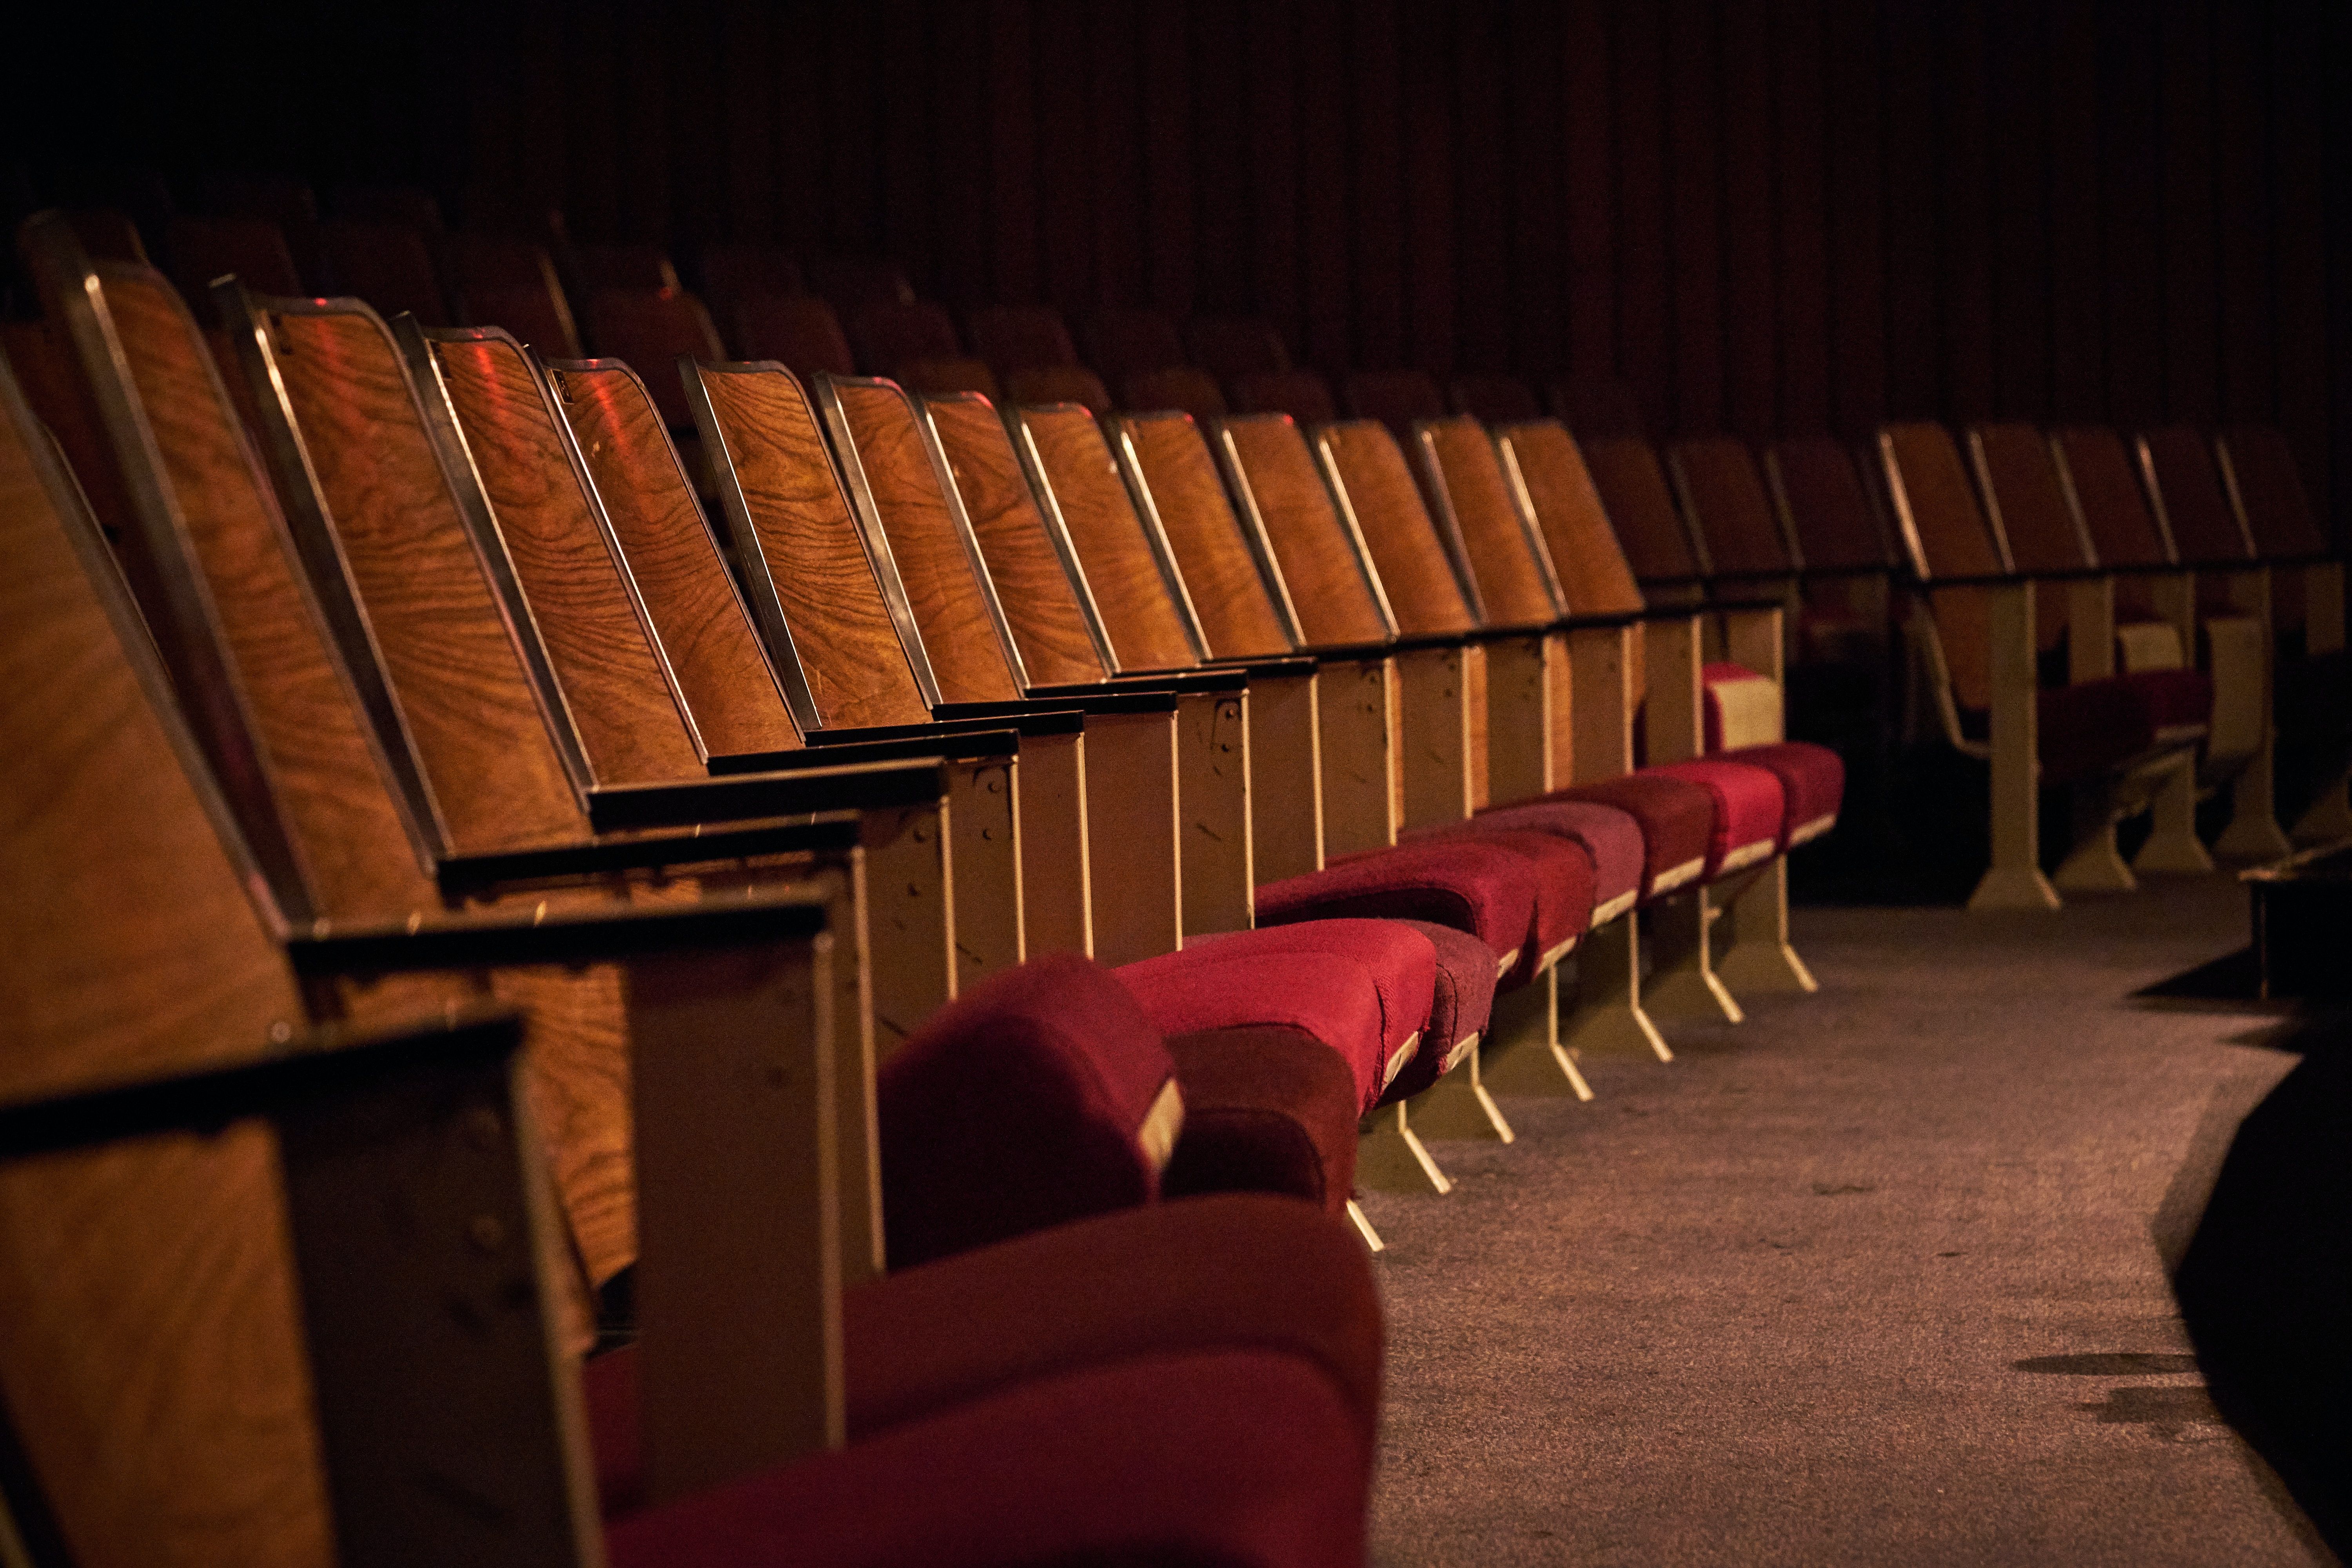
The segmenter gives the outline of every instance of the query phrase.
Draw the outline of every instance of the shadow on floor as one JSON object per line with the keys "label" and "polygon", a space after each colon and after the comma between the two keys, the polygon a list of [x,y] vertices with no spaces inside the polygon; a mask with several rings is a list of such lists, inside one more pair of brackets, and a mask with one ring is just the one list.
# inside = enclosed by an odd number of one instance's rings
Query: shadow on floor
{"label": "shadow on floor", "polygon": [[2339,1558],[2352,1554],[2352,1150],[2345,1136],[2352,1118],[2352,1034],[2338,1027],[2326,1040],[2306,1037],[2314,1050],[2246,1117],[2231,1143],[2173,1283],[2185,1321],[2219,1410],[2266,1459]]}

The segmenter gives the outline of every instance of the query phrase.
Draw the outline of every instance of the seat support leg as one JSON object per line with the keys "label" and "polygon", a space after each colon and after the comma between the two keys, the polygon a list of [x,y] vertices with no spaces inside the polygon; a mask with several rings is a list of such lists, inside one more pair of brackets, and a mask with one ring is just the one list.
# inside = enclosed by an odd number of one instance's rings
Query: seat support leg
{"label": "seat support leg", "polygon": [[1558,978],[1556,967],[1527,985],[1496,998],[1482,1071],[1484,1083],[1498,1093],[1531,1096],[1571,1095],[1581,1102],[1592,1100],[1593,1094],[1573,1059],[1560,1045],[1556,1020]]}
{"label": "seat support leg", "polygon": [[1587,934],[1577,950],[1577,984],[1573,1003],[1563,1000],[1557,1025],[1560,1043],[1572,1060],[1588,1056],[1647,1056],[1664,1063],[1674,1059],[1672,1052],[1643,1008],[1639,970],[1640,950],[1637,916],[1629,911]]}
{"label": "seat support leg", "polygon": [[2039,867],[2039,781],[2033,584],[2021,582],[1990,588],[1991,688],[1990,797],[1991,862],[1967,904],[1971,911],[2008,909],[2057,910],[2062,899]]}
{"label": "seat support leg", "polygon": [[2071,847],[2051,879],[2056,889],[2067,892],[2128,892],[2137,890],[2137,882],[2121,858],[2116,840],[2117,814],[2110,795],[2104,789],[2079,795],[2074,805],[2074,832]]}
{"label": "seat support leg", "polygon": [[1381,1191],[1450,1193],[1453,1186],[1410,1123],[1407,1100],[1376,1109],[1360,1123],[1357,1162],[1357,1178],[1360,1186]]}
{"label": "seat support leg", "polygon": [[1745,992],[1811,994],[1820,986],[1789,940],[1788,870],[1785,857],[1777,857],[1749,878],[1729,901],[1732,942],[1715,968],[1726,984]]}
{"label": "seat support leg", "polygon": [[1385,1250],[1384,1243],[1359,1204],[1351,1198],[1346,1205],[1346,1214],[1370,1253],[1379,1253]]}
{"label": "seat support leg", "polygon": [[1433,1084],[1411,1099],[1412,1123],[1425,1138],[1489,1140],[1509,1144],[1516,1137],[1496,1100],[1484,1085],[1481,1062],[1485,1046],[1482,1040],[1470,1046],[1459,1062]]}
{"label": "seat support leg", "polygon": [[1657,956],[1643,993],[1643,1007],[1652,1018],[1723,1019],[1736,1024],[1744,1018],[1742,1010],[1716,972],[1711,956],[1712,931],[1717,914],[1711,888],[1701,887],[1662,902],[1654,909],[1653,932]]}
{"label": "seat support leg", "polygon": [[2133,859],[2133,869],[2143,874],[2196,874],[2212,871],[2215,864],[2196,833],[2195,816],[2197,795],[2196,763],[2193,752],[2185,752],[2160,786],[2151,805],[2155,831]]}

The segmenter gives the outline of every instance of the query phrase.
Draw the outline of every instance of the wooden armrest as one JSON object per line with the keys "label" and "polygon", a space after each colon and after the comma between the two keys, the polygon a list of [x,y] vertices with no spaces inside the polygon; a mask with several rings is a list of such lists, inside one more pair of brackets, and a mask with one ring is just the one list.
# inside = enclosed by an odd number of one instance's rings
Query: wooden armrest
{"label": "wooden armrest", "polygon": [[706,759],[707,771],[714,776],[790,772],[804,769],[933,758],[947,762],[996,760],[1018,755],[1022,731],[1008,726],[931,725],[891,727],[895,732],[856,731],[820,731],[811,736],[809,746],[802,750],[718,754]]}
{"label": "wooden armrest", "polygon": [[950,792],[942,773],[944,759],[934,753],[899,761],[852,762],[845,766],[821,766],[652,784],[601,786],[588,791],[589,821],[597,833],[752,820],[847,810],[888,810],[940,800]]}
{"label": "wooden armrest", "polygon": [[1032,700],[1060,706],[1075,706],[1087,715],[1127,713],[1173,712],[1178,703],[1178,691],[1172,684],[1158,682],[1143,683],[1107,682],[1034,688]]}
{"label": "wooden armrest", "polygon": [[656,833],[640,837],[619,836],[534,847],[444,858],[436,864],[436,881],[444,895],[454,898],[478,894],[503,886],[574,879],[625,872],[799,853],[845,852],[862,842],[860,813],[818,813],[804,820],[692,833]]}

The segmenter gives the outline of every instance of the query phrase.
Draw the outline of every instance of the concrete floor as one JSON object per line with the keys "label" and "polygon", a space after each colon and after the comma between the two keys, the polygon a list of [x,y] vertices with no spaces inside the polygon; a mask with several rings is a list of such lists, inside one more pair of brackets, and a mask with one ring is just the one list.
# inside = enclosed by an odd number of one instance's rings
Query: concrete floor
{"label": "concrete floor", "polygon": [[2237,1117],[2293,1065],[2261,1016],[2151,1009],[2126,994],[2244,944],[2245,898],[2232,879],[2218,877],[2074,902],[2054,916],[1970,916],[1955,910],[1801,910],[1797,942],[1822,984],[1817,996],[1760,999],[1744,1024],[1671,1026],[1676,1062],[1588,1061],[1597,1100],[1507,1100],[1517,1144],[1433,1143],[1458,1188],[1447,1197],[1370,1194],[1366,1206],[1391,1247],[1381,1263],[1391,1315],[1386,1426],[1373,1520],[1375,1563],[2298,1563],[2330,1560],[2269,1471],[2215,1415],[2189,1356],[2159,1251],[2182,1242]]}

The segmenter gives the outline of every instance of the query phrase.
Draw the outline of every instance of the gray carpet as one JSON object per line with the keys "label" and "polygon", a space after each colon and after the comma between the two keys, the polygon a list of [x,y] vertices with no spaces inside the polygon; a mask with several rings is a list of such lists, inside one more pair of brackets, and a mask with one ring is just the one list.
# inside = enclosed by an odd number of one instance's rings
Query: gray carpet
{"label": "gray carpet", "polygon": [[2292,1066],[2261,1016],[2135,1006],[2126,994],[2243,944],[2244,894],[2219,876],[2033,917],[1882,910],[1801,910],[1797,941],[1823,985],[1817,996],[1761,1001],[1745,1024],[1670,1029],[1676,1063],[1588,1062],[1597,1101],[1507,1100],[1518,1143],[1433,1145],[1458,1187],[1447,1197],[1373,1194],[1365,1205],[1384,1236],[1391,1350],[1372,1558],[1376,1563],[2297,1563],[2329,1560],[2266,1468],[2212,1413],[2166,1285],[2163,1258],[2186,1234],[2237,1117]]}

